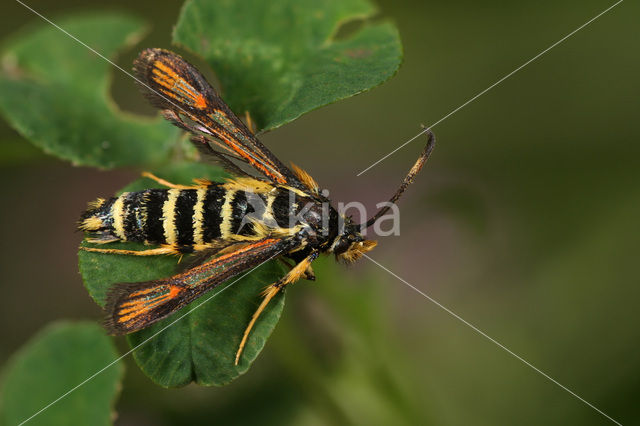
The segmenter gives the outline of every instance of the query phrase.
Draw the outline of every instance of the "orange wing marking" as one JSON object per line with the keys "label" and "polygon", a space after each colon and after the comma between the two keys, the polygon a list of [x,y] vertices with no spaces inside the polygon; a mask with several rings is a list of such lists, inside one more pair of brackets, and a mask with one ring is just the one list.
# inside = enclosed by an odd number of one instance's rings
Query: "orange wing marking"
{"label": "orange wing marking", "polygon": [[[121,304],[121,308],[118,312],[119,317],[117,322],[124,323],[151,310],[161,304],[176,297],[181,293],[183,289],[177,286],[170,286],[169,292],[150,301],[148,300],[135,300]],[[136,292],[131,295],[133,297],[137,297],[151,292],[158,291],[157,287]]]}
{"label": "orange wing marking", "polygon": [[[252,152],[247,150],[245,146],[235,142],[235,138],[223,129],[216,130],[216,137],[222,140],[225,145],[221,146],[231,152],[235,152],[248,161],[251,165],[260,170],[280,184],[286,183],[286,178],[277,172],[272,162],[267,158],[263,157],[255,158]],[[197,117],[190,115],[190,118],[195,121],[199,121]],[[214,128],[210,125],[207,125],[208,128]]]}
{"label": "orange wing marking", "polygon": [[154,78],[153,76],[155,82],[171,91],[171,93],[164,92],[175,99],[180,99],[181,96],[190,100],[188,103],[199,109],[203,109],[207,108],[207,101],[203,94],[199,93],[172,69],[160,61],[155,61],[153,70]]}

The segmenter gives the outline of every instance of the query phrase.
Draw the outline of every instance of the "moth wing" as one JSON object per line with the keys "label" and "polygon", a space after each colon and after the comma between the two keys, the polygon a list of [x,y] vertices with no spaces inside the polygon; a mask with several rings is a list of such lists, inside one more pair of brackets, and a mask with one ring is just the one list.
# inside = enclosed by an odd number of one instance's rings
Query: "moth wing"
{"label": "moth wing", "polygon": [[134,62],[134,69],[141,83],[142,89],[154,105],[163,110],[164,116],[176,125],[197,135],[206,135],[206,139],[196,138],[195,143],[206,144],[205,148],[219,153],[218,148],[226,155],[238,157],[249,164],[256,170],[273,182],[303,188],[302,184],[291,170],[279,161],[229,108],[197,69],[177,54],[163,49],[145,49]]}
{"label": "moth wing", "polygon": [[110,334],[127,334],[144,328],[170,315],[220,284],[260,265],[268,260],[290,251],[295,245],[292,240],[270,238],[267,238],[245,245],[171,277],[154,281],[116,284],[109,290],[105,307],[106,316],[104,324]]}

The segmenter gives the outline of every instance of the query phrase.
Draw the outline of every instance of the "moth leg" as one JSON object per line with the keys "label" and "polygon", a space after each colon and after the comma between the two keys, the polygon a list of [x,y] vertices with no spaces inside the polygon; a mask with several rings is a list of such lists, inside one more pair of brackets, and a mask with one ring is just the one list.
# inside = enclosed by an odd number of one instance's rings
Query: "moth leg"
{"label": "moth leg", "polygon": [[316,277],[311,265],[309,265],[304,272],[304,279],[311,281],[315,281],[316,279]]}
{"label": "moth leg", "polygon": [[254,124],[251,118],[250,114],[248,110],[246,110],[245,113],[245,118],[249,131],[253,134],[255,134],[255,131]]}
{"label": "moth leg", "polygon": [[280,256],[277,260],[282,264],[288,268],[290,271],[295,265],[290,264],[288,261],[281,257]]}
{"label": "moth leg", "polygon": [[[305,271],[303,276],[301,277],[305,279],[305,280],[314,281],[315,281],[316,277],[311,265],[309,265]],[[281,257],[277,259],[290,270],[294,268],[296,266],[295,263],[293,265],[283,258]]]}
{"label": "moth leg", "polygon": [[314,252],[301,261],[290,270],[286,275],[276,282],[267,287],[263,292],[263,299],[253,316],[244,333],[236,354],[235,365],[238,365],[242,353],[248,339],[249,335],[257,320],[269,303],[285,286],[294,282],[305,276],[307,270],[310,266],[311,262],[318,256],[318,252]]}
{"label": "moth leg", "polygon": [[173,246],[168,245],[156,248],[137,251],[137,250],[109,249],[96,248],[86,247],[80,247],[81,250],[91,252],[110,254],[112,254],[142,256],[170,255],[176,255],[181,254],[177,248]]}
{"label": "moth leg", "polygon": [[169,188],[176,189],[196,189],[201,186],[192,186],[186,185],[174,184],[164,179],[160,178],[153,174],[145,171],[141,175],[144,177],[151,179],[155,181],[159,184]]}

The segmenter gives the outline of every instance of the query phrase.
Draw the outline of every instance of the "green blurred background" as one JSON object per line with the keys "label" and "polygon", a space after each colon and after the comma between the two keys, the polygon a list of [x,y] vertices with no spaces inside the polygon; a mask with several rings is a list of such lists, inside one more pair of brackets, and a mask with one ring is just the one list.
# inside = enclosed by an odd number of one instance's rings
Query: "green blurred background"
{"label": "green blurred background", "polygon": [[[402,202],[401,236],[382,238],[373,258],[623,424],[640,424],[639,287],[640,147],[640,64],[637,2],[626,1],[434,128],[439,143],[429,164]],[[188,387],[168,390],[153,385],[128,358],[125,383],[117,407],[119,425],[218,423],[314,424],[606,424],[607,419],[366,259],[346,269],[329,258],[319,261],[316,284],[302,282],[289,292],[284,316],[263,353],[250,372],[225,388]],[[373,91],[312,112],[262,139],[281,158],[308,169],[336,201],[361,200],[371,207],[389,196],[423,145],[419,139],[358,178],[357,173],[417,133],[420,123],[431,124],[614,3],[599,1],[528,2],[416,1],[400,2],[378,1],[382,17],[392,19],[400,29],[406,60],[395,78]],[[88,200],[113,193],[138,175],[134,170],[104,171],[75,167],[42,155],[2,121],[0,125],[0,263],[2,296],[0,300],[0,361],[4,364],[12,353],[48,322],[57,319],[100,318],[100,311],[84,290],[77,269],[76,248],[82,238],[73,225]],[[170,33],[182,2],[122,1],[95,2],[30,0],[28,4],[49,18],[86,10],[122,9],[147,18],[152,32],[135,48],[118,56],[117,63],[127,70],[140,47],[170,47]],[[124,109],[153,114],[128,77],[114,69],[113,97]],[[39,19],[18,3],[4,2],[0,19],[1,38]]]}

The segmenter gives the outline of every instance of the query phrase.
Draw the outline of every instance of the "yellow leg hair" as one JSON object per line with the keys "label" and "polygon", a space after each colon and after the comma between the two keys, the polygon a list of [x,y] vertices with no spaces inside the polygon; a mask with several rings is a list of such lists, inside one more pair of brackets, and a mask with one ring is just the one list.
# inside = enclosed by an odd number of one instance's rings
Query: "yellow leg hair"
{"label": "yellow leg hair", "polygon": [[[315,274],[310,264],[305,271],[302,277],[303,278],[307,280],[314,281],[315,281]],[[278,258],[279,261],[290,270],[292,270],[295,266],[295,264],[291,265],[288,261],[283,258]]]}
{"label": "yellow leg hair", "polygon": [[157,248],[138,251],[134,250],[111,249],[107,249],[84,247],[80,247],[81,250],[91,252],[110,254],[145,256],[166,255],[177,254],[181,254],[175,247],[171,246],[165,246]]}
{"label": "yellow leg hair", "polygon": [[280,291],[281,287],[276,284],[271,285],[266,289],[263,301],[253,315],[251,320],[245,331],[242,339],[236,354],[235,360],[234,364],[238,366],[239,360],[247,340],[250,332],[258,318],[263,311],[274,296]]}
{"label": "yellow leg hair", "polygon": [[276,296],[279,291],[287,285],[296,281],[305,276],[306,272],[310,267],[311,262],[317,257],[318,253],[313,253],[292,268],[285,276],[275,283],[268,286],[262,294],[264,298],[254,314],[244,333],[236,354],[234,365],[238,365],[242,353],[248,339],[249,335],[257,320],[272,299]]}
{"label": "yellow leg hair", "polygon": [[247,111],[249,110],[245,111],[245,118],[247,125],[249,129],[252,134],[255,134],[255,131],[254,124],[251,118],[249,111]]}
{"label": "yellow leg hair", "polygon": [[305,271],[304,274],[304,278],[307,280],[311,281],[315,281],[316,277],[311,265],[309,265]]}

